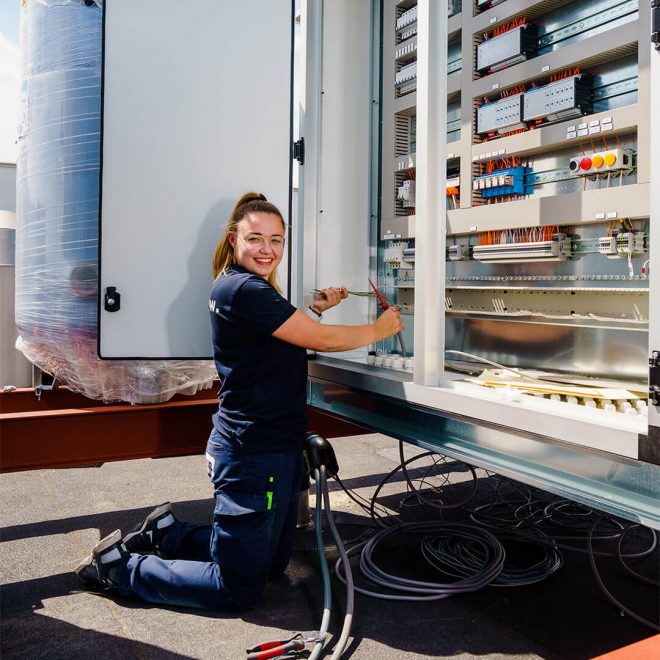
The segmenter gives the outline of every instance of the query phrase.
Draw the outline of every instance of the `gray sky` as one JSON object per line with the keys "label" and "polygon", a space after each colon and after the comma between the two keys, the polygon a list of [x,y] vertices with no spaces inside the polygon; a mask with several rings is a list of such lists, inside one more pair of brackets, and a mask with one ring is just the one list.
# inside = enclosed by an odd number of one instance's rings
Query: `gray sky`
{"label": "gray sky", "polygon": [[19,27],[20,0],[0,0],[0,162],[16,162],[16,150],[15,141],[18,103]]}

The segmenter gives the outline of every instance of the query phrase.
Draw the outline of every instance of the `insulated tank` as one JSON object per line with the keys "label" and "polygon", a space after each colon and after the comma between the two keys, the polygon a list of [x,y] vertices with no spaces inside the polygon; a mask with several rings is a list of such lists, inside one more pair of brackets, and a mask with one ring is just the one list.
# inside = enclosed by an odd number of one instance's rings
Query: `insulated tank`
{"label": "insulated tank", "polygon": [[101,0],[27,0],[21,7],[21,90],[18,127],[16,266],[16,323],[19,329],[18,347],[31,362],[68,386],[92,398],[143,403],[163,402],[178,392],[190,394],[210,385],[216,373],[212,361],[100,361],[97,356],[97,335],[101,84],[102,4]]}

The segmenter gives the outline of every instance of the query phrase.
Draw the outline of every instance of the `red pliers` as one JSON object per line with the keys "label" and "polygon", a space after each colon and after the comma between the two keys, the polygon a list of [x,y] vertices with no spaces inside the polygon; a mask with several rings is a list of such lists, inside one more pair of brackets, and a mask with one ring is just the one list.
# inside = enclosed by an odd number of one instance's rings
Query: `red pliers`
{"label": "red pliers", "polygon": [[[391,306],[387,300],[380,292],[370,279],[368,279],[369,283],[378,299],[380,306],[382,310],[386,310]],[[401,348],[402,353],[402,357],[407,357],[407,354],[405,344],[402,333],[401,332],[396,335]]]}
{"label": "red pliers", "polygon": [[297,633],[288,639],[263,642],[247,649],[247,660],[266,660],[278,657],[287,654],[297,653],[304,650],[307,644],[311,643],[324,642],[328,634],[315,631],[310,633]]}

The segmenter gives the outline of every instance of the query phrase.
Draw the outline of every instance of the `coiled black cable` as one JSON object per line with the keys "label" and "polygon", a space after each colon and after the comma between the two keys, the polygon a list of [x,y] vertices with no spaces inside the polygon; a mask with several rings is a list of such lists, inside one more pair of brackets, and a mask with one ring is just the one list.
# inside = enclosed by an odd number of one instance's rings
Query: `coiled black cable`
{"label": "coiled black cable", "polygon": [[[368,580],[378,587],[383,587],[389,591],[379,591],[356,586],[355,590],[363,594],[380,599],[406,601],[429,601],[442,599],[456,594],[476,591],[485,587],[500,574],[504,564],[504,549],[497,539],[489,531],[474,526],[460,523],[438,522],[419,522],[386,527],[376,532],[371,539],[348,550],[347,556],[359,554],[359,566],[362,573]],[[470,541],[483,549],[483,561],[480,567],[470,575],[450,582],[416,580],[395,575],[379,567],[373,557],[379,544],[397,535],[414,535],[455,538],[459,538]],[[335,565],[335,573],[340,581],[346,583],[343,566],[345,562],[340,558]]]}
{"label": "coiled black cable", "polygon": [[[512,531],[508,533],[497,532],[495,536],[504,546],[506,552],[506,544],[512,542],[536,546],[542,557],[530,565],[520,566],[513,562],[505,551],[505,561],[501,573],[489,585],[497,587],[511,587],[528,585],[544,580],[561,568],[564,559],[557,549],[550,544],[537,543],[528,535],[518,534]],[[483,546],[468,542],[463,539],[453,539],[428,537],[423,540],[424,555],[430,563],[446,573],[460,577],[464,577],[479,569],[486,558]]]}

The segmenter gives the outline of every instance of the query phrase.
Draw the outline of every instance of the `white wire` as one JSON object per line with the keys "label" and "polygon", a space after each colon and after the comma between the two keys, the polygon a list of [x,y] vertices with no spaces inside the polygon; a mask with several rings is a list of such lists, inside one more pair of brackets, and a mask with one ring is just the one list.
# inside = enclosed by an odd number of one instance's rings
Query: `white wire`
{"label": "white wire", "polygon": [[448,353],[465,356],[483,363],[493,366],[513,374],[517,377],[529,380],[537,380],[534,378],[530,377],[514,368],[510,368],[477,355],[462,351],[450,349],[445,349],[445,353]]}

